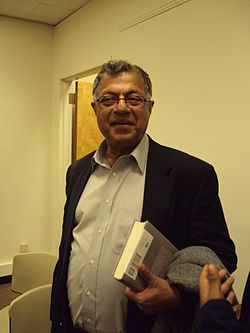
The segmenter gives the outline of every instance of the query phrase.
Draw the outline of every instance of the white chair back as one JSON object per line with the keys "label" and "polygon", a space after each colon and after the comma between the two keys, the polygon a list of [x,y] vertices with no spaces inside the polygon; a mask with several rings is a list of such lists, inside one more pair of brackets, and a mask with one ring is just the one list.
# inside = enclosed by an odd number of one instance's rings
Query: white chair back
{"label": "white chair back", "polygon": [[0,332],[3,333],[9,333],[9,319],[8,314],[9,306],[8,306],[4,307],[4,308],[0,310]]}
{"label": "white chair back", "polygon": [[33,252],[29,252],[31,253],[17,254],[13,259],[11,289],[16,292],[23,293],[39,286],[52,283],[53,272],[57,260],[57,256],[47,253]]}
{"label": "white chair back", "polygon": [[13,301],[11,303],[9,307],[10,329],[10,333],[50,333],[51,329],[51,323],[49,318],[50,314],[51,284],[47,284],[33,289],[21,295]]}

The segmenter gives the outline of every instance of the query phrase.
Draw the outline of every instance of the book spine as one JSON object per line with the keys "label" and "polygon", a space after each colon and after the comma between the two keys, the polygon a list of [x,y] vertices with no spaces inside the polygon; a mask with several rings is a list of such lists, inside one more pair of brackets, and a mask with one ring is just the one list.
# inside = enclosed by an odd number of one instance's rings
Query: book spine
{"label": "book spine", "polygon": [[129,276],[131,279],[136,280],[136,279],[138,275],[138,271],[137,266],[139,262],[143,262],[144,259],[148,251],[153,240],[153,236],[146,230],[144,229],[141,236],[137,246],[135,250],[127,268],[125,272],[125,274]]}

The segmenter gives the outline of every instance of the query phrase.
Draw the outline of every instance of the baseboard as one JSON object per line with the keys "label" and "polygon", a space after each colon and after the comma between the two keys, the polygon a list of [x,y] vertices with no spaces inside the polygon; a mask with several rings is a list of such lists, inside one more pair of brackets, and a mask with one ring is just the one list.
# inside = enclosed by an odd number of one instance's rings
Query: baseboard
{"label": "baseboard", "polygon": [[12,275],[10,275],[6,276],[0,277],[0,285],[3,284],[10,283],[12,279]]}
{"label": "baseboard", "polygon": [[3,277],[8,276],[12,274],[12,263],[10,262],[11,263],[1,264],[0,265],[0,277]]}

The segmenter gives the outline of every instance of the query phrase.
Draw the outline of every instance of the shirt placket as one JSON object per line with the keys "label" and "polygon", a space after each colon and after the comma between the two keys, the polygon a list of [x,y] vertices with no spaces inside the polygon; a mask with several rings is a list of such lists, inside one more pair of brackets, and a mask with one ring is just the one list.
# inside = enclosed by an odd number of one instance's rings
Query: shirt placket
{"label": "shirt placket", "polygon": [[108,175],[99,209],[98,215],[91,242],[90,247],[88,258],[89,258],[86,268],[86,272],[84,280],[83,293],[83,310],[84,308],[83,321],[84,325],[87,329],[89,327],[93,332],[96,325],[96,302],[98,301],[97,288],[97,283],[98,265],[102,251],[103,241],[105,234],[106,229],[109,223],[109,219],[111,214],[113,199],[117,188],[118,172],[113,170],[110,170]]}

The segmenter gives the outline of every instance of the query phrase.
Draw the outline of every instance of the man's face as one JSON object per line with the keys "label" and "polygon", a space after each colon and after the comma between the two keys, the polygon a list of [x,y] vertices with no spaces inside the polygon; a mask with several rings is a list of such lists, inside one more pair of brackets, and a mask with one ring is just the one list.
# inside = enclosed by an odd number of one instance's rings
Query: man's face
{"label": "man's face", "polygon": [[108,149],[117,150],[117,151],[124,150],[128,153],[134,149],[141,139],[146,131],[149,119],[154,102],[152,101],[145,101],[141,108],[129,108],[126,104],[124,98],[128,96],[139,96],[146,99],[147,98],[145,90],[143,78],[136,72],[123,72],[114,76],[104,75],[99,84],[97,92],[97,98],[99,99],[104,96],[110,97],[115,96],[123,99],[111,107],[106,107],[97,102],[91,103],[96,115],[99,127],[107,142]]}

